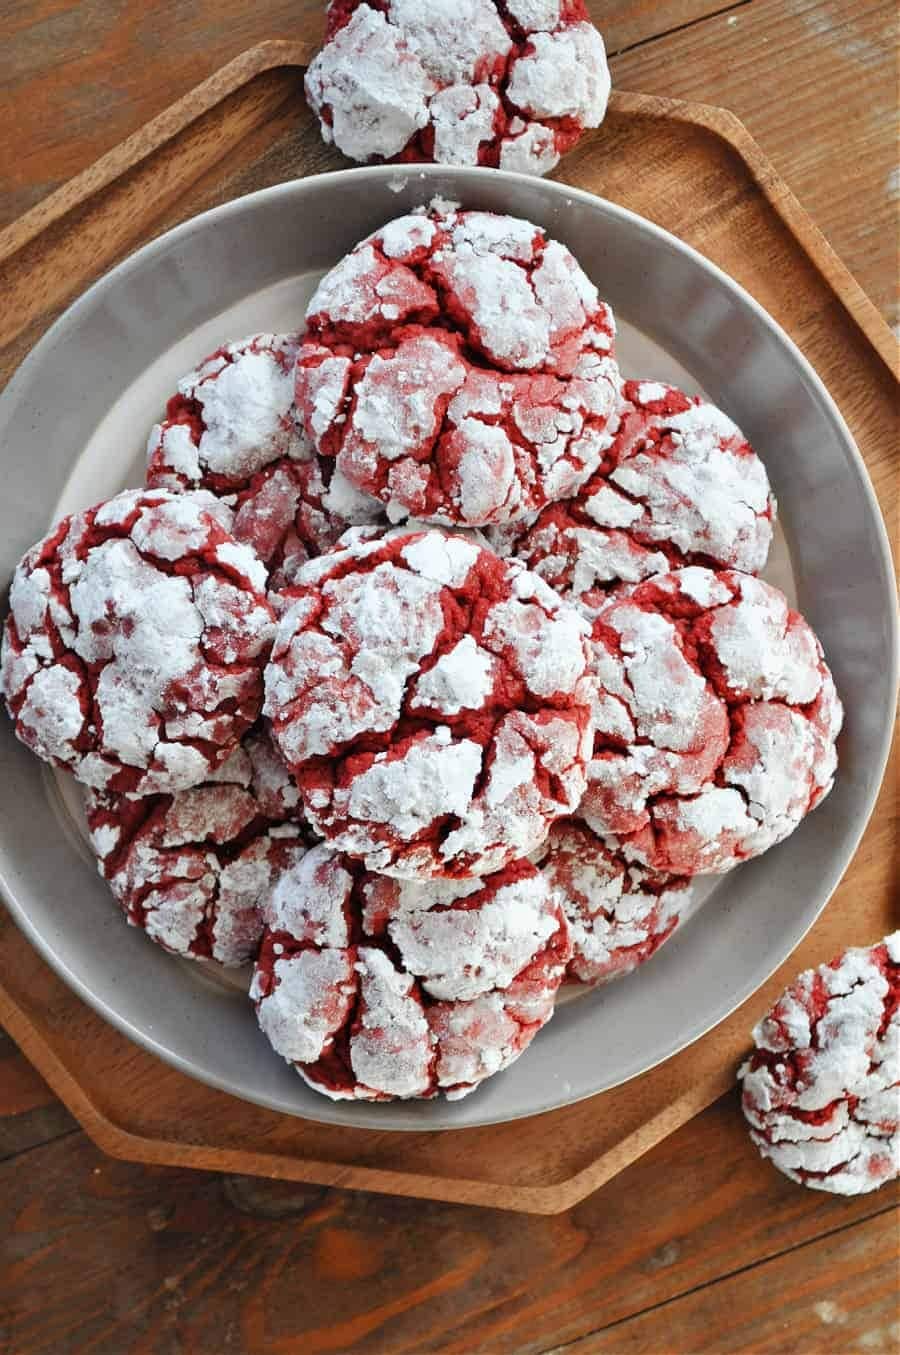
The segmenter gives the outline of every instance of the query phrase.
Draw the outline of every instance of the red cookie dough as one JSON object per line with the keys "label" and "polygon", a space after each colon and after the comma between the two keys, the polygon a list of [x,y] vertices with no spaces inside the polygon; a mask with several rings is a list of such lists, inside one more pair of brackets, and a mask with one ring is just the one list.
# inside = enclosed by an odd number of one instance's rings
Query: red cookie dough
{"label": "red cookie dough", "polygon": [[147,449],[147,486],[175,491],[206,489],[235,509],[234,537],[251,545],[277,576],[272,581],[277,587],[296,565],[330,548],[348,526],[376,521],[384,512],[376,501],[347,485],[332,463],[317,456],[305,435],[294,402],[295,365],[300,335],[256,335],[220,348],[182,380],[166,408],[166,418],[151,431]]}
{"label": "red cookie dough", "polygon": [[737,572],[688,567],[643,582],[608,602],[595,617],[592,639],[596,738],[581,815],[597,833],[652,870],[679,875],[726,871],[787,837],[830,789],[836,765],[835,741],[842,722],[842,708],[815,634],[779,591],[759,580]]}
{"label": "red cookie dough", "polygon": [[466,876],[490,873],[537,848],[553,820],[574,810],[583,793],[585,760],[590,754],[590,684],[585,681],[587,623],[516,562],[503,562],[473,541],[432,531],[355,541],[304,567],[286,602],[266,678],[266,711],[282,754],[297,779],[311,824],[324,838],[374,869],[403,877]]}
{"label": "red cookie dough", "polygon": [[583,822],[573,818],[555,823],[540,861],[542,872],[562,905],[569,925],[573,949],[567,975],[584,983],[600,984],[629,973],[648,960],[672,933],[690,904],[691,886],[687,879],[653,874],[610,848]]}
{"label": "red cookie dough", "polygon": [[389,160],[487,166],[540,175],[551,170],[587,129],[599,126],[605,114],[611,84],[602,37],[589,20],[584,0],[427,0],[331,0],[325,44],[308,69],[305,92],[326,140],[356,161]]}
{"label": "red cookie dough", "polygon": [[320,454],[336,457],[338,470],[358,489],[383,501],[393,521],[407,517],[468,527],[509,521],[573,494],[605,460],[618,419],[621,380],[613,355],[613,315],[568,250],[531,223],[510,217],[436,208],[393,221],[355,248],[322,281],[307,310],[308,336],[298,356],[296,398],[308,434]]}
{"label": "red cookie dough", "polygon": [[535,517],[487,530],[488,539],[499,555],[516,555],[561,595],[593,615],[618,583],[632,583],[689,563],[756,574],[764,567],[772,538],[775,505],[764,466],[733,422],[718,408],[667,385],[646,381],[627,381],[623,388],[624,403],[618,432],[604,464],[571,499],[548,506]]}
{"label": "red cookie dough", "polygon": [[759,1151],[787,1176],[809,1187],[845,1195],[866,1193],[900,1176],[900,931],[871,948],[851,948],[831,963],[802,973],[753,1031],[756,1050],[740,1070],[743,1109]]}
{"label": "red cookie dough", "polygon": [[279,875],[297,863],[307,850],[299,813],[299,794],[267,734],[259,730],[247,736],[239,749],[206,784],[173,794],[138,797],[95,791],[89,793],[87,808],[88,825],[100,868],[130,923],[143,928],[151,938],[171,952],[191,958],[213,959],[227,966],[242,965],[255,957],[262,932],[261,908]]}
{"label": "red cookie dough", "polygon": [[266,930],[251,989],[261,1028],[273,1046],[314,1089],[332,1098],[375,1100],[465,1095],[485,1078],[510,1066],[550,1017],[570,952],[565,919],[538,870],[523,860],[483,879],[402,882],[370,874],[361,864],[322,845],[313,849],[279,880],[263,910]]}
{"label": "red cookie dough", "polygon": [[3,693],[19,737],[42,759],[70,770],[78,779],[99,789],[136,794],[177,791],[202,782],[235,751],[241,738],[260,715],[262,674],[274,633],[274,616],[265,596],[266,574],[254,552],[230,535],[231,512],[205,491],[176,495],[161,491],[128,491],[59,523],[20,563],[13,578],[0,667]]}

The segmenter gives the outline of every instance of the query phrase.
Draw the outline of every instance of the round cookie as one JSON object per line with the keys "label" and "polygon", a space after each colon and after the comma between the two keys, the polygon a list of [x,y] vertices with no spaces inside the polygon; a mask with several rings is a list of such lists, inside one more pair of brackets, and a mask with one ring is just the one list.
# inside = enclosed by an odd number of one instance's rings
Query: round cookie
{"label": "round cookie", "polygon": [[21,560],[13,578],[0,667],[3,692],[19,738],[44,760],[68,769],[80,780],[99,789],[136,794],[177,791],[200,783],[232,754],[261,711],[263,670],[274,634],[274,616],[265,596],[265,570],[253,552],[230,535],[231,512],[205,491],[176,495],[161,491],[129,491],[61,522]]}
{"label": "round cookie", "polygon": [[571,819],[554,823],[539,862],[545,878],[564,909],[574,949],[567,976],[587,984],[600,984],[627,974],[648,960],[674,931],[692,896],[688,879],[656,875],[612,850],[582,821]]}
{"label": "round cookie", "polygon": [[147,486],[178,491],[204,489],[223,499],[234,511],[234,537],[249,544],[274,573],[273,586],[280,586],[296,565],[330,548],[348,526],[376,521],[384,513],[378,503],[346,483],[331,463],[317,456],[304,433],[294,402],[295,364],[301,336],[261,334],[221,347],[182,380],[167,405],[165,418],[153,428],[147,443]]}
{"label": "round cookie", "polygon": [[585,681],[587,623],[517,562],[503,562],[472,540],[431,531],[355,540],[304,567],[284,597],[285,606],[267,674],[265,708],[282,755],[298,781],[309,821],[324,838],[375,870],[406,877],[485,875],[534,850],[544,839],[552,820],[575,810],[585,786],[584,765],[590,753],[590,685]]}
{"label": "round cookie", "polygon": [[574,493],[604,462],[617,424],[621,383],[613,352],[613,315],[567,249],[527,221],[485,213],[433,208],[431,212],[397,219],[360,244],[325,277],[309,305],[307,338],[298,355],[296,399],[308,435],[321,455],[335,457],[338,471],[357,489],[382,501],[395,522],[406,517],[452,525],[475,526],[512,520]]}
{"label": "round cookie", "polygon": [[751,1138],[762,1154],[787,1176],[809,1187],[845,1195],[862,1194],[900,1176],[900,931],[871,948],[851,948],[831,963],[802,973],[752,1032],[756,1050],[740,1069],[743,1111],[751,1127]]}
{"label": "round cookie", "polygon": [[772,586],[745,574],[688,567],[646,581],[609,600],[594,619],[591,647],[596,737],[580,816],[613,846],[657,872],[685,875],[726,871],[787,837],[830,789],[837,761],[835,743],[844,715],[818,641],[807,623]]}
{"label": "round cookie", "polygon": [[402,882],[371,874],[359,863],[320,844],[282,876],[263,909],[266,929],[251,988],[260,1025],[276,1052],[293,1064],[309,1086],[334,1099],[382,1100],[465,1095],[486,1078],[509,1066],[549,1019],[570,952],[565,920],[539,872],[525,860],[483,879]]}
{"label": "round cookie", "polygon": [[546,174],[588,129],[601,125],[611,88],[603,39],[590,20],[583,0],[428,0],[333,0],[329,6],[325,44],[307,70],[306,93],[326,140],[356,161],[395,160],[463,165],[486,165],[528,174]]}
{"label": "round cookie", "polygon": [[772,539],[775,505],[763,464],[733,422],[718,408],[669,386],[650,381],[628,381],[624,383],[620,426],[605,463],[570,499],[547,506],[536,516],[487,530],[488,541],[500,555],[515,555],[565,598],[593,616],[613,588],[691,563],[757,574],[764,567]]}
{"label": "round cookie", "polygon": [[101,874],[106,878],[129,923],[140,927],[167,951],[189,958],[212,959],[226,966],[240,966],[256,957],[263,926],[260,909],[278,876],[298,862],[307,849],[299,813],[299,794],[267,734],[259,729],[246,737],[238,751],[205,784],[172,794],[137,797],[99,791],[89,792],[87,807],[88,826]]}

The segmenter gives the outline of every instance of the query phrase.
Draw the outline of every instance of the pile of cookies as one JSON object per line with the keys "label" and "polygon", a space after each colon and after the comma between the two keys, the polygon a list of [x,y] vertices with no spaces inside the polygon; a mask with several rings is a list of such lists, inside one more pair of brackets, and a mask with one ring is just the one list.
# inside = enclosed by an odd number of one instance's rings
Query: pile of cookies
{"label": "pile of cookies", "polygon": [[815,634],[778,591],[759,579],[772,539],[775,506],[763,463],[723,411],[654,380],[625,380],[618,367],[614,316],[570,252],[530,222],[439,204],[389,223],[355,248],[320,283],[298,332],[226,344],[183,380],[149,437],[146,484],[62,521],[22,559],[13,582],[2,652],[2,691],[21,741],[85,785],[90,836],[102,871],[128,920],[174,954],[236,966],[254,962],[250,993],[262,1032],[313,1088],[333,1098],[459,1097],[510,1064],[550,1018],[562,983],[596,984],[625,974],[651,957],[689,907],[695,876],[725,872],[786,838],[832,786],[842,710]]}

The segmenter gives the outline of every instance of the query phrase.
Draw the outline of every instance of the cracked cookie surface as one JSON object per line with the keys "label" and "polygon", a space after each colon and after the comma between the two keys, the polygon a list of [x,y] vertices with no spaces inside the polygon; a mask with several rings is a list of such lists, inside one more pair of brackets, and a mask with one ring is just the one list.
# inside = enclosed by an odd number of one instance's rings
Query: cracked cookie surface
{"label": "cracked cookie surface", "polygon": [[385,160],[488,166],[537,175],[549,172],[587,129],[601,125],[611,86],[604,45],[581,0],[427,0],[333,0],[328,7],[326,42],[307,70],[306,93],[326,140],[357,161]]}
{"label": "cracked cookie surface", "polygon": [[261,1027],[275,1050],[291,1063],[310,1086],[333,1099],[381,1100],[465,1095],[486,1078],[511,1065],[550,1017],[570,952],[565,919],[540,873],[524,860],[482,879],[410,882],[373,875],[359,863],[320,844],[282,877],[263,910],[266,930],[251,989]]}
{"label": "cracked cookie surface", "polygon": [[568,250],[528,221],[486,213],[433,208],[430,213],[397,219],[360,244],[324,278],[308,307],[308,334],[298,356],[296,399],[307,433],[320,455],[335,458],[337,470],[357,489],[380,500],[395,522],[405,517],[470,527],[510,521],[574,493],[605,460],[618,419],[621,381],[613,353],[613,315]]}
{"label": "cracked cookie surface", "polygon": [[492,872],[538,847],[554,819],[574,810],[584,789],[584,766],[590,751],[590,693],[585,680],[587,623],[519,565],[502,561],[474,541],[432,531],[355,540],[306,566],[284,596],[285,607],[266,677],[266,710],[283,757],[296,777],[312,827],[335,846],[366,861],[369,868],[403,876],[476,875]]}
{"label": "cracked cookie surface", "polygon": [[305,854],[308,843],[299,809],[299,793],[265,730],[258,729],[246,736],[237,752],[205,784],[172,794],[140,797],[97,791],[88,792],[87,823],[100,870],[129,921],[171,953],[198,959],[212,959],[226,966],[239,966],[255,958],[263,928],[261,909],[276,880]]}
{"label": "cracked cookie surface", "polygon": [[232,514],[222,503],[203,491],[176,495],[160,490],[127,492],[63,521],[19,563],[12,584],[0,666],[2,690],[20,739],[44,760],[67,769],[94,788],[138,794],[179,790],[200,783],[229,757],[261,711],[263,670],[274,634],[274,616],[265,596],[265,570],[252,550],[231,536]]}
{"label": "cracked cookie surface", "polygon": [[740,1070],[742,1105],[756,1146],[782,1173],[809,1187],[846,1195],[864,1193],[900,1176],[900,931],[871,948],[851,948],[831,963],[802,973],[753,1031],[756,1049]]}
{"label": "cracked cookie surface", "polygon": [[726,871],[786,838],[831,789],[837,762],[835,743],[844,714],[816,635],[778,590],[750,575],[688,567],[646,580],[607,602],[594,619],[591,649],[596,739],[580,814],[597,833],[652,870],[684,875]]}

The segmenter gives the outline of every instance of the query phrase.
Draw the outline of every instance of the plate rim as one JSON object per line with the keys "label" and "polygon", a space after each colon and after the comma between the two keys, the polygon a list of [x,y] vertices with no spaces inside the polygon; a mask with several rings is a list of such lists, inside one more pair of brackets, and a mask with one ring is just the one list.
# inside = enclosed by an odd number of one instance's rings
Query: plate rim
{"label": "plate rim", "polygon": [[[0,414],[17,397],[18,389],[66,330],[93,302],[164,252],[256,202],[307,192],[326,191],[329,184],[351,176],[382,181],[445,181],[451,178],[535,187],[530,176],[481,167],[375,165],[343,169],[288,180],[220,203],[157,235],[99,277],[63,310],[23,359],[0,394]],[[448,1127],[416,1115],[414,1108],[433,1103],[392,1102],[392,1123],[379,1118],[379,1107],[360,1102],[333,1103],[323,1097],[313,1113],[289,1109],[271,1097],[249,1094],[160,1042],[97,995],[61,957],[19,903],[0,862],[0,892],[12,918],[56,974],[103,1019],[154,1056],[188,1076],[228,1094],[290,1116],[323,1123],[396,1132],[447,1132]],[[875,528],[874,545],[887,595],[893,595],[893,555],[881,507],[861,452],[833,397],[801,349],[767,310],[744,287],[700,251],[656,223],[611,200],[561,181],[544,179],[537,182],[559,196],[563,207],[575,201],[592,210],[602,210],[655,240],[657,246],[684,257],[723,287],[739,304],[749,309],[790,355],[841,442]],[[529,1110],[491,1112],[473,1124],[448,1126],[452,1131],[506,1123],[551,1112],[615,1089],[667,1061],[726,1021],[791,955],[820,916],[856,854],[870,820],[883,780],[893,740],[893,710],[886,711],[874,771],[858,801],[857,825],[841,862],[831,870],[819,904],[788,933],[789,948],[773,969],[765,960],[710,1025],[703,1017],[652,1060],[595,1090],[555,1097],[542,1096]],[[898,685],[900,621],[894,607],[886,620],[891,657],[889,686],[896,693]]]}

